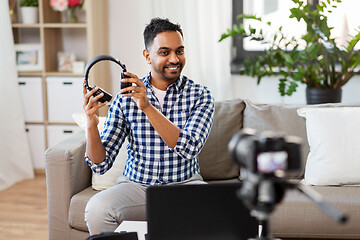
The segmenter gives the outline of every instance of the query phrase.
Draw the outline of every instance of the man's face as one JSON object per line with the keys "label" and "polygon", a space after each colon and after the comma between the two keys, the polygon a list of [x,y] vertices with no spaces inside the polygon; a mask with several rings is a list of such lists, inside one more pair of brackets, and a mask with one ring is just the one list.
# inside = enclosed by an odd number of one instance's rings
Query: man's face
{"label": "man's face", "polygon": [[184,46],[183,39],[180,33],[176,31],[168,31],[157,34],[148,50],[144,50],[144,55],[149,63],[151,64],[151,69],[152,79],[157,80],[163,81],[164,80],[170,84],[174,82],[178,79],[185,64],[185,59]]}

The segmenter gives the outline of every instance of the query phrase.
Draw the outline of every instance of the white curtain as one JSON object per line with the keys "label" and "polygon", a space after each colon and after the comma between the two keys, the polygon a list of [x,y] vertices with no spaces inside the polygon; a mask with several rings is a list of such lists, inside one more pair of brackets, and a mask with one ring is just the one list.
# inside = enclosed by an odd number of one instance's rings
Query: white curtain
{"label": "white curtain", "polygon": [[25,129],[24,118],[19,87],[18,87],[14,47],[12,31],[10,19],[8,1],[0,1],[0,30],[1,34],[0,41],[0,190],[4,189],[21,180],[34,177],[33,168],[30,155],[30,151]]}
{"label": "white curtain", "polygon": [[234,98],[231,86],[230,59],[231,45],[230,38],[224,41],[219,43],[220,36],[232,25],[232,0],[164,0],[152,0],[150,1],[142,1],[141,9],[147,9],[146,13],[141,15],[147,24],[152,17],[164,17],[169,18],[172,22],[179,23],[182,27],[184,34],[186,57],[186,66],[183,73],[195,81],[209,87],[217,101]]}

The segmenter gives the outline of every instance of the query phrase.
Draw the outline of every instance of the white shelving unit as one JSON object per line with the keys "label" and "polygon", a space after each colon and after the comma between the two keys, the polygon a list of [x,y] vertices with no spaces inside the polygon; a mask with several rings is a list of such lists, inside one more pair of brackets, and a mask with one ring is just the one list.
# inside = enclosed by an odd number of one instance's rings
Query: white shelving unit
{"label": "white shelving unit", "polygon": [[[60,12],[54,11],[49,4],[50,0],[39,0],[39,23],[33,24],[13,23],[12,26],[15,44],[40,44],[43,62],[41,71],[19,71],[18,76],[28,134],[30,141],[34,167],[38,169],[44,169],[44,152],[47,148],[52,146],[80,130],[72,119],[72,113],[81,112],[83,103],[82,91],[83,73],[58,72],[58,52],[70,52],[75,53],[77,59],[86,63],[90,59],[98,55],[108,53],[108,30],[107,12],[108,4],[107,0],[95,0],[85,1],[83,9],[85,16],[83,20],[77,23],[64,23]],[[92,85],[98,85],[110,92],[110,74],[109,65],[105,63],[96,65],[91,71],[90,76]],[[104,110],[100,115],[105,115]]]}

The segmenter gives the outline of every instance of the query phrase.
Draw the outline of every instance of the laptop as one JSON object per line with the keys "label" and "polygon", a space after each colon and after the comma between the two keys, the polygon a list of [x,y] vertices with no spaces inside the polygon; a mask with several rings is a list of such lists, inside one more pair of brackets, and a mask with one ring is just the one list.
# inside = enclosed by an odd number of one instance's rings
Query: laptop
{"label": "laptop", "polygon": [[236,195],[236,191],[241,187],[240,183],[217,184],[183,185],[152,186],[147,189],[147,202],[148,240],[245,240],[257,237],[258,221],[250,215],[249,210],[245,207],[240,199]]}

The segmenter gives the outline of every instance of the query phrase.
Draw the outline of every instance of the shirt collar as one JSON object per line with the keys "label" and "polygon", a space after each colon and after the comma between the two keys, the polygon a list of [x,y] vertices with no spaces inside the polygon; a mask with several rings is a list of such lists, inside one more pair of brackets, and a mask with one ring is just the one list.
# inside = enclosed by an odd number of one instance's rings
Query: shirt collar
{"label": "shirt collar", "polygon": [[[187,77],[183,75],[180,75],[177,81],[170,85],[169,85],[168,89],[172,87],[174,87],[176,91],[179,91],[183,85],[186,81]],[[146,77],[145,76],[143,83],[144,81],[145,86],[149,87],[150,89],[151,87],[151,72],[149,72]]]}

